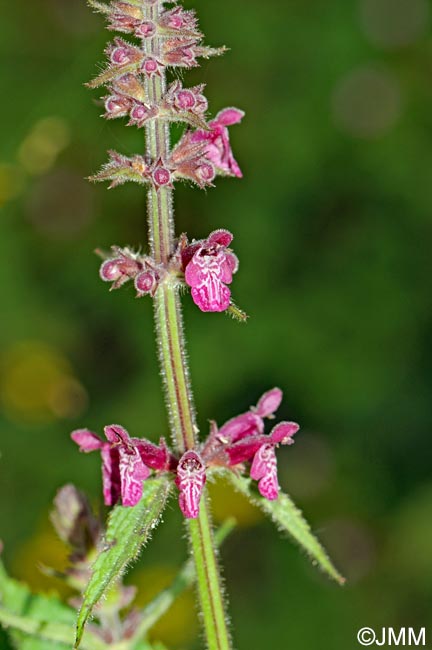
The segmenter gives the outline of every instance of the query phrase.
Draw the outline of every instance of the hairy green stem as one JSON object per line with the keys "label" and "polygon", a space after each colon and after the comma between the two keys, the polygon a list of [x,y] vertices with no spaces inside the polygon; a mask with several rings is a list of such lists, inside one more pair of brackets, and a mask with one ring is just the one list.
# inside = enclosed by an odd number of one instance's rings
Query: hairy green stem
{"label": "hairy green stem", "polygon": [[[175,601],[184,591],[192,586],[196,578],[194,563],[189,559],[185,563],[169,587],[163,590],[141,611],[142,620],[134,634],[133,640],[137,642],[145,638],[148,632],[155,624],[169,609]],[[236,522],[234,518],[230,518],[224,522],[220,528],[215,533],[215,541],[218,547],[223,543],[226,538],[236,526]]]}
{"label": "hairy green stem", "polygon": [[[179,454],[195,447],[197,442],[197,429],[183,334],[182,312],[178,290],[167,281],[159,287],[154,298],[157,342],[172,435]],[[201,504],[199,517],[195,520],[188,520],[187,525],[197,578],[198,591],[203,617],[204,629],[209,650],[230,650],[230,643],[211,521],[207,500],[204,495]],[[148,208],[149,236],[152,255],[157,262],[166,263],[174,250],[174,224],[172,191],[168,186],[157,189],[151,188],[148,194]],[[169,153],[170,142],[169,123],[157,118],[146,126],[147,155],[154,161],[164,161]],[[151,103],[158,103],[166,89],[166,78],[164,73],[146,79],[145,86],[147,97]],[[160,38],[146,39],[147,56],[158,59],[160,44]],[[148,20],[155,21],[159,9],[159,3],[146,6]]]}

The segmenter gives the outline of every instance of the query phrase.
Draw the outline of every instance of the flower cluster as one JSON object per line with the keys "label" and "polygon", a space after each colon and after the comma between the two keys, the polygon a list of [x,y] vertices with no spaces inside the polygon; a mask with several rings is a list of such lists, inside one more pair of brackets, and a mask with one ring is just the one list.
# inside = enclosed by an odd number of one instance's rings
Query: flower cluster
{"label": "flower cluster", "polygon": [[[209,48],[201,44],[202,37],[194,11],[187,11],[178,6],[158,12],[151,12],[151,3],[130,3],[113,0],[108,6],[94,0],[89,0],[92,6],[107,16],[109,29],[132,35],[140,40],[140,44],[134,44],[116,36],[106,49],[108,65],[89,85],[92,89],[106,85],[109,93],[104,97],[105,117],[109,119],[128,117],[128,124],[141,128],[151,121],[158,119],[173,122],[184,122],[187,127],[177,146],[170,152],[166,160],[149,161],[143,156],[128,157],[110,151],[110,161],[91,180],[100,181],[111,180],[111,187],[130,181],[152,185],[157,189],[163,186],[171,187],[175,180],[189,180],[201,187],[211,186],[216,175],[242,176],[241,171],[231,151],[227,127],[237,123],[243,118],[243,112],[234,108],[223,109],[214,120],[206,121],[208,102],[203,93],[204,83],[187,89],[179,79],[173,82],[158,102],[151,101],[146,95],[145,80],[164,75],[166,68],[190,68],[198,65],[198,57],[206,58],[223,53],[224,48]],[[146,43],[156,38],[158,42],[157,55],[149,55]]]}
{"label": "flower cluster", "polygon": [[157,263],[149,256],[138,254],[127,248],[112,247],[113,254],[101,264],[100,273],[102,280],[112,283],[112,288],[117,289],[128,281],[133,279],[138,298],[149,293],[152,297],[163,280],[170,280],[176,283],[182,282],[191,288],[191,295],[196,305],[204,312],[220,312],[228,309],[231,302],[231,293],[228,286],[232,281],[232,277],[239,267],[238,259],[229,247],[234,236],[227,230],[220,229],[213,232],[204,240],[194,241],[189,244],[185,234],[180,238],[177,249],[166,266]]}
{"label": "flower cluster", "polygon": [[[128,157],[113,151],[109,151],[110,159],[97,174],[90,178],[94,181],[110,181],[110,189],[129,181],[147,185],[152,185],[157,189],[163,186],[171,186],[175,180],[189,180],[201,188],[212,185],[216,175],[242,177],[242,172],[233,155],[229,139],[228,126],[240,122],[244,114],[238,109],[230,108],[222,110],[213,121],[206,124],[200,115],[205,97],[199,93],[200,87],[175,91],[172,86],[159,107],[139,102],[124,95],[112,94],[105,100],[106,116],[110,118],[129,115],[130,119],[129,123],[141,126],[151,119],[162,116],[168,112],[172,121],[185,121],[205,127],[194,131],[186,130],[166,161],[158,160],[150,164],[143,155]],[[194,105],[186,109],[179,107],[193,101]]]}
{"label": "flower cluster", "polygon": [[258,482],[258,488],[262,496],[270,500],[278,499],[279,489],[275,449],[280,445],[289,445],[293,443],[293,435],[299,430],[299,425],[293,422],[281,422],[274,427],[269,434],[264,434],[265,418],[273,418],[282,398],[280,389],[274,388],[263,395],[256,406],[244,413],[231,419],[220,428],[212,421],[208,439],[197,450],[188,450],[179,458],[169,450],[163,437],[158,446],[142,438],[131,438],[126,430],[118,425],[107,426],[104,430],[106,441],[102,440],[94,433],[87,429],[76,430],[70,435],[83,452],[99,450],[102,457],[103,490],[105,505],[113,505],[121,499],[124,506],[134,506],[142,496],[143,482],[153,471],[171,473],[179,490],[179,505],[186,518],[196,518],[199,513],[199,505],[208,472],[224,467],[240,472],[244,471],[246,463],[250,463],[250,477]]}

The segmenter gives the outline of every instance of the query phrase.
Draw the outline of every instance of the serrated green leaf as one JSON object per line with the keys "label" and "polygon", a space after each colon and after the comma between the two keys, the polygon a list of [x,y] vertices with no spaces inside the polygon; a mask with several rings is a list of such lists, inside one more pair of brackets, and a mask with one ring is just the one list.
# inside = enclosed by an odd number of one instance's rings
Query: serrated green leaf
{"label": "serrated green leaf", "polygon": [[[73,623],[69,625],[62,623],[53,623],[48,620],[40,620],[32,618],[29,616],[21,616],[11,613],[0,605],[0,624],[6,629],[10,630],[16,646],[22,650],[39,650],[54,648],[61,650],[64,648],[70,648],[73,638]],[[95,650],[103,650],[105,644],[98,645],[92,638],[92,647]]]}
{"label": "serrated green leaf", "polygon": [[280,531],[288,533],[306,552],[314,564],[318,566],[328,575],[341,585],[346,581],[335,568],[322,545],[313,534],[309,525],[300,511],[286,494],[280,493],[278,499],[270,502],[253,489],[253,482],[248,478],[236,475],[232,471],[223,473],[233,484],[236,489],[247,497],[253,504],[257,506],[270,516]]}
{"label": "serrated green leaf", "polygon": [[13,614],[20,615],[24,615],[37,621],[55,620],[59,622],[73,625],[75,616],[74,610],[60,601],[59,599],[54,596],[33,594],[26,585],[8,576],[2,563],[0,561],[0,604],[6,609]]}
{"label": "serrated green leaf", "polygon": [[165,476],[144,481],[143,497],[135,507],[116,506],[111,512],[102,548],[92,567],[92,575],[83,596],[83,603],[79,612],[76,628],[75,649],[80,645],[85,625],[94,607],[115,580],[121,576],[129,563],[136,559],[141,549],[150,537],[152,531],[159,523],[171,486],[169,479]]}
{"label": "serrated green leaf", "polygon": [[[69,649],[73,640],[76,615],[76,611],[64,604],[55,596],[39,594],[33,594],[26,585],[8,576],[2,563],[0,561],[0,624],[3,628],[8,630],[15,646],[21,650],[58,650]],[[106,646],[95,635],[89,635],[82,650],[103,650]]]}

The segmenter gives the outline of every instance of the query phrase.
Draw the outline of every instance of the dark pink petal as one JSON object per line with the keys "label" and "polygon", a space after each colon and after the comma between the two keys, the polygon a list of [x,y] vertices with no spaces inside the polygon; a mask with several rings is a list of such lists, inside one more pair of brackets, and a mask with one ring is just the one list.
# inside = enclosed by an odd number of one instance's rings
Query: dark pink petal
{"label": "dark pink petal", "polygon": [[81,451],[87,453],[98,449],[102,449],[105,444],[96,434],[91,431],[87,429],[80,429],[72,432],[71,435],[72,440],[79,445]]}
{"label": "dark pink petal", "polygon": [[272,442],[276,444],[280,443],[283,444],[292,444],[293,442],[292,437],[300,428],[298,424],[293,422],[281,422],[273,428],[269,436]]}
{"label": "dark pink petal", "polygon": [[211,137],[211,133],[198,129],[191,134],[190,138],[190,142],[193,143],[197,143],[209,141]]}
{"label": "dark pink petal", "polygon": [[176,484],[180,492],[179,499],[179,505],[183,514],[187,518],[196,518],[199,513],[199,504],[206,480],[205,465],[198,453],[194,451],[186,451],[180,459],[177,470]]}
{"label": "dark pink petal", "polygon": [[138,451],[143,462],[146,466],[156,470],[167,470],[170,464],[170,455],[165,442],[162,438],[159,446],[158,446],[146,440],[133,438],[132,441]]}
{"label": "dark pink petal", "polygon": [[229,126],[241,122],[242,118],[244,117],[245,113],[239,109],[235,108],[227,108],[220,111],[217,115],[214,121],[215,122],[224,126]]}
{"label": "dark pink petal", "polygon": [[229,464],[233,466],[251,460],[253,457],[262,446],[267,444],[269,439],[267,435],[252,435],[252,436],[239,440],[238,442],[226,448],[225,450],[229,457]]}
{"label": "dark pink petal", "polygon": [[229,442],[233,443],[243,438],[263,433],[264,428],[264,424],[261,418],[252,412],[248,411],[248,412],[235,417],[226,422],[219,431],[220,439],[225,439]]}
{"label": "dark pink petal", "polygon": [[143,463],[141,457],[136,449],[128,450],[123,447],[119,447],[119,465],[121,488],[122,504],[125,506],[134,506],[139,502],[142,496],[143,488],[143,481],[149,476],[150,472],[149,468]]}
{"label": "dark pink petal", "polygon": [[119,501],[121,494],[121,486],[119,464],[119,456],[118,449],[112,449],[106,442],[101,450],[102,462],[103,492],[105,505],[110,506],[114,505]]}
{"label": "dark pink petal", "polygon": [[277,461],[273,444],[266,444],[261,446],[259,450],[255,454],[251,468],[250,475],[252,479],[259,481],[258,488],[262,496],[270,500],[274,500],[278,498],[279,488],[277,473]]}
{"label": "dark pink petal", "polygon": [[207,248],[211,247],[215,245],[219,245],[223,247],[228,247],[233,239],[233,235],[228,231],[224,229],[219,229],[214,231],[210,234],[205,242],[204,247]]}
{"label": "dark pink petal", "polygon": [[[230,252],[225,252],[225,258],[223,268],[223,274],[221,278],[223,282],[230,283],[232,280],[232,275],[238,271],[239,265],[239,261],[237,257],[234,253]],[[224,279],[229,278],[230,276],[231,280]]]}
{"label": "dark pink petal", "polygon": [[104,432],[107,439],[111,444],[119,444],[123,445],[130,446],[130,438],[129,434],[126,429],[119,425],[114,424],[105,427]]}
{"label": "dark pink petal", "polygon": [[283,397],[282,391],[278,388],[273,388],[262,395],[262,396],[258,402],[256,409],[256,411],[261,418],[272,416],[279,407]]}

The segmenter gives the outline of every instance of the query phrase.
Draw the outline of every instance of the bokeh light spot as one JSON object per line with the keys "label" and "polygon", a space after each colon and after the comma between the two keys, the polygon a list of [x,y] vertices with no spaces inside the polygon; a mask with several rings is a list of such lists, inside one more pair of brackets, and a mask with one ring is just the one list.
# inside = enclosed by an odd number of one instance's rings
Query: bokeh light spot
{"label": "bokeh light spot", "polygon": [[214,518],[217,523],[223,523],[228,517],[234,517],[238,525],[246,527],[254,525],[262,520],[263,516],[259,509],[251,504],[243,495],[237,492],[224,480],[219,478],[209,484],[209,490],[211,497],[212,510]]}
{"label": "bokeh light spot", "polygon": [[316,434],[306,432],[299,436],[293,448],[279,449],[278,471],[281,487],[289,486],[289,493],[300,499],[310,499],[316,497],[328,487],[333,469],[333,462],[331,450],[325,439]]}
{"label": "bokeh light spot", "polygon": [[325,523],[320,533],[320,538],[335,564],[347,579],[348,584],[352,585],[361,580],[374,570],[377,559],[376,546],[372,531],[363,522],[350,518],[345,518]]}
{"label": "bokeh light spot", "polygon": [[70,130],[67,122],[63,118],[54,116],[45,118],[38,121],[24,140],[18,150],[18,159],[22,166],[28,173],[36,175],[45,173],[52,167],[59,153],[67,147],[70,141]]}
{"label": "bokeh light spot", "polygon": [[63,543],[49,524],[48,519],[45,513],[41,524],[35,533],[17,548],[12,559],[12,573],[17,579],[24,580],[34,592],[42,591],[49,592],[55,592],[68,597],[71,593],[71,589],[63,582],[49,576],[42,572],[41,567],[45,567],[59,571],[63,571],[67,568],[69,550]]}
{"label": "bokeh light spot", "polygon": [[34,423],[48,422],[60,418],[74,417],[80,414],[85,408],[87,401],[85,390],[74,376],[69,362],[59,351],[44,343],[36,341],[27,341],[17,343],[7,351],[2,361],[0,372],[0,398],[5,411],[12,420]]}
{"label": "bokeh light spot", "polygon": [[47,174],[36,183],[29,195],[26,207],[26,212],[29,219],[38,231],[54,239],[65,240],[78,236],[81,232],[91,221],[94,215],[92,195],[91,189],[81,175],[72,170],[62,168],[54,170]]}
{"label": "bokeh light spot", "polygon": [[385,69],[371,66],[357,68],[341,79],[334,90],[332,100],[332,111],[335,122],[341,130],[352,136],[362,138],[375,138],[385,134],[396,124],[401,112],[401,101],[400,88],[397,80]]}
{"label": "bokeh light spot", "polygon": [[0,163],[0,207],[5,203],[20,194],[24,184],[24,179],[22,170],[17,165],[13,165],[2,163]]}
{"label": "bokeh light spot", "polygon": [[367,35],[373,43],[385,48],[395,48],[408,45],[414,42],[427,31],[429,19],[429,6],[427,0],[362,0],[360,7],[362,24]]}
{"label": "bokeh light spot", "polygon": [[[150,631],[150,637],[157,639],[168,645],[174,645],[179,648],[182,644],[189,645],[198,632],[196,618],[195,600],[193,591],[189,590],[184,593],[177,599],[169,610]],[[134,603],[141,607],[145,606],[163,589],[168,587],[177,574],[178,568],[166,565],[153,565],[134,573],[130,582],[138,587],[137,597]]]}

